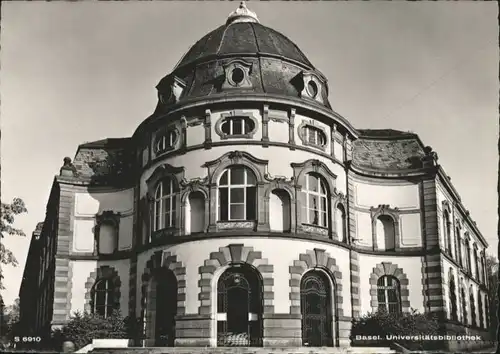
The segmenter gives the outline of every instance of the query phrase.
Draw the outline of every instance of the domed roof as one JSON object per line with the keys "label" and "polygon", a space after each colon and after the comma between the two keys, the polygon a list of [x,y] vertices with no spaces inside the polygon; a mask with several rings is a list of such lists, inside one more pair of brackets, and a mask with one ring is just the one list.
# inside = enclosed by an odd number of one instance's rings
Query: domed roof
{"label": "domed roof", "polygon": [[172,73],[163,78],[157,86],[160,101],[157,109],[166,113],[173,105],[200,99],[226,99],[223,97],[242,98],[258,97],[279,100],[285,98],[302,101],[312,105],[325,107],[332,110],[328,100],[328,88],[326,79],[311,63],[297,45],[282,34],[268,27],[261,25],[256,15],[242,2],[238,8],[229,15],[225,24],[212,31],[196,42],[182,58]]}
{"label": "domed roof", "polygon": [[256,15],[252,11],[248,10],[243,1],[237,10],[230,14],[226,23],[206,35],[194,44],[181,60],[177,66],[178,68],[183,66],[217,57],[239,56],[243,54],[252,55],[262,55],[278,57],[296,62],[312,69],[312,65],[296,44],[282,34],[274,30],[259,23]]}

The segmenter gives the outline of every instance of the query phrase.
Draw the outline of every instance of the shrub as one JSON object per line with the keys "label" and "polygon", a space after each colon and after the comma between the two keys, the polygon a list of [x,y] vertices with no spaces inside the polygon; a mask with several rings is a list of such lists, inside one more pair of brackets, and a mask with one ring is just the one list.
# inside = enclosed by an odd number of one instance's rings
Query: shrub
{"label": "shrub", "polygon": [[[436,335],[440,334],[440,326],[437,317],[433,314],[422,314],[412,309],[410,313],[394,314],[383,312],[370,313],[358,319],[353,320],[350,339],[354,345],[380,345],[387,346],[392,342],[396,342],[405,347],[411,350],[427,350],[439,348],[440,343],[437,341],[433,341],[395,340],[387,340],[387,336],[393,335],[414,336]],[[379,336],[381,340],[369,341],[357,340],[355,336]]]}
{"label": "shrub", "polygon": [[70,341],[74,343],[77,350],[91,343],[93,339],[121,339],[130,338],[133,333],[136,329],[136,321],[129,318],[122,318],[120,311],[115,311],[112,315],[105,318],[96,314],[76,312],[62,328],[58,329],[53,332],[53,345],[56,349],[60,349],[63,341]]}

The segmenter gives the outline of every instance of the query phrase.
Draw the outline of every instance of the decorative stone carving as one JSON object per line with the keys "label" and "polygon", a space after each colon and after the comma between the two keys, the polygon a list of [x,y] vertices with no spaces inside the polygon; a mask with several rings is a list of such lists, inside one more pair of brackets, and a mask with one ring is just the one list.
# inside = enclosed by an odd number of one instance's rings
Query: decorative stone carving
{"label": "decorative stone carving", "polygon": [[305,224],[302,225],[302,230],[307,233],[318,234],[325,236],[328,236],[329,234],[329,230],[326,228],[319,227],[311,225]]}
{"label": "decorative stone carving", "polygon": [[255,222],[253,221],[233,221],[235,222],[229,221],[226,221],[222,222],[218,222],[216,227],[220,230],[242,229],[254,229],[255,227]]}
{"label": "decorative stone carving", "polygon": [[63,161],[63,165],[60,169],[60,176],[73,177],[77,177],[78,173],[76,168],[73,164],[71,158],[67,157],[65,157]]}

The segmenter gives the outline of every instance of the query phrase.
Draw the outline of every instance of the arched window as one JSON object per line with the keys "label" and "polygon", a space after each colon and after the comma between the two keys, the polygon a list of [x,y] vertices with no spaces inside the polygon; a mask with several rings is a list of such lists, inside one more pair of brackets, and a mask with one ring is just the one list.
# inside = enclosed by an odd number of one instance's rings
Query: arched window
{"label": "arched window", "polygon": [[447,253],[451,256],[452,252],[451,251],[451,223],[448,211],[446,209],[444,212],[444,222],[445,242],[445,249]]}
{"label": "arched window", "polygon": [[482,297],[480,290],[477,291],[478,305],[479,324],[480,329],[481,328],[484,328],[484,312]]}
{"label": "arched window", "polygon": [[477,253],[477,249],[478,248],[474,247],[473,254],[474,263],[475,273],[475,278],[478,279],[479,279],[480,273],[478,258]]}
{"label": "arched window", "polygon": [[466,254],[465,256],[466,264],[466,268],[470,275],[471,273],[471,253],[470,244],[469,240],[466,240],[465,243],[465,250]]}
{"label": "arched window", "polygon": [[394,221],[391,216],[385,215],[379,215],[376,220],[377,234],[377,238],[378,244],[380,249],[384,249],[388,251],[392,251],[395,250],[395,225]]}
{"label": "arched window", "polygon": [[453,321],[458,321],[457,304],[456,286],[453,274],[450,273],[449,280],[450,303],[450,316]]}
{"label": "arched window", "polygon": [[472,326],[477,326],[476,317],[476,309],[474,296],[473,291],[472,285],[470,288],[469,298],[470,304],[471,318]]}
{"label": "arched window", "polygon": [[481,266],[482,270],[481,275],[483,283],[487,284],[486,267],[486,265],[485,260],[483,254],[481,257]]}
{"label": "arched window", "polygon": [[111,315],[114,308],[114,290],[110,279],[103,279],[97,281],[94,286],[91,293],[92,299],[92,313],[97,314],[105,318]]}
{"label": "arched window", "polygon": [[468,322],[467,308],[466,297],[466,293],[464,289],[465,288],[461,288],[461,298],[462,316],[462,323],[467,324]]}
{"label": "arched window", "polygon": [[328,207],[328,194],[326,185],[321,177],[313,174],[307,174],[301,194],[302,212],[302,222],[306,224],[314,225],[327,228],[329,226]]}
{"label": "arched window", "polygon": [[347,228],[346,213],[344,208],[342,204],[338,203],[336,209],[336,229],[338,239],[342,241],[343,242],[347,242]]}
{"label": "arched window", "polygon": [[462,251],[462,244],[460,235],[460,231],[459,227],[456,227],[456,237],[457,251],[457,255],[456,257],[460,266],[463,266],[463,261],[462,256],[463,258]]}
{"label": "arched window", "polygon": [[157,187],[155,192],[154,211],[154,231],[160,230],[166,228],[173,227],[175,223],[176,211],[176,192],[173,180],[170,178],[166,178],[159,183]]}
{"label": "arched window", "polygon": [[379,278],[377,282],[377,290],[378,310],[390,313],[401,313],[401,303],[400,286],[399,282],[396,277],[385,275]]}
{"label": "arched window", "polygon": [[225,170],[220,177],[218,189],[219,193],[218,205],[219,211],[219,221],[248,220],[256,220],[257,202],[257,198],[256,179],[253,173],[247,168],[243,166],[234,166]]}
{"label": "arched window", "polygon": [[488,328],[489,326],[489,321],[490,317],[489,306],[488,298],[486,295],[485,300],[485,319],[484,317],[485,323],[485,328]]}

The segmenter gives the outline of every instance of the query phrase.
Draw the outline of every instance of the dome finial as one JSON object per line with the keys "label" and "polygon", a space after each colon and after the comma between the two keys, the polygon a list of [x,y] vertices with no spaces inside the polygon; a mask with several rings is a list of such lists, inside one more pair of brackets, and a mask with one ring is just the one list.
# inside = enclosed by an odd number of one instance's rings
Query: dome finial
{"label": "dome finial", "polygon": [[245,1],[241,1],[240,5],[239,6],[236,10],[229,14],[226,24],[229,24],[237,22],[259,22],[256,13],[248,9],[245,3]]}

